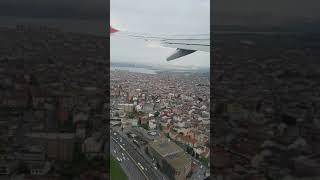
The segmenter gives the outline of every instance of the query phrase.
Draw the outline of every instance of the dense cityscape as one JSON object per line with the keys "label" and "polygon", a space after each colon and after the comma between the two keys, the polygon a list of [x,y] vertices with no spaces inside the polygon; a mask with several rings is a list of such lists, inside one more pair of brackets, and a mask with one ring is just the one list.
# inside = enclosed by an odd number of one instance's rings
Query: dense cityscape
{"label": "dense cityscape", "polygon": [[[210,175],[209,168],[210,148],[209,150],[210,136],[210,78],[208,73],[165,72],[157,72],[153,73],[133,72],[121,70],[112,70],[110,76],[110,90],[111,96],[110,103],[111,109],[110,113],[111,121],[111,146],[110,150],[113,157],[120,163],[122,168],[130,179],[204,179]],[[138,165],[134,168],[134,164]]]}

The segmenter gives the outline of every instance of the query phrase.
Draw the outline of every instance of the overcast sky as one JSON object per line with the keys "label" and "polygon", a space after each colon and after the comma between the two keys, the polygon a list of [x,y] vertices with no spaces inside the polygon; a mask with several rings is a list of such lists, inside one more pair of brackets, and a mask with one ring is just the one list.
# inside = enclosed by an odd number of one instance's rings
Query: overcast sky
{"label": "overcast sky", "polygon": [[[138,33],[144,33],[156,35],[187,34],[202,34],[210,32],[210,0],[138,0],[110,0],[110,21],[112,26],[123,31]],[[141,63],[151,65],[175,66],[200,67],[210,67],[210,54],[203,52],[197,52],[173,61],[167,62],[166,58],[173,53],[176,49],[161,47],[158,43],[154,42],[144,42],[146,41],[125,37],[121,33],[112,35],[110,40],[111,46],[111,62],[118,62],[120,61]]]}

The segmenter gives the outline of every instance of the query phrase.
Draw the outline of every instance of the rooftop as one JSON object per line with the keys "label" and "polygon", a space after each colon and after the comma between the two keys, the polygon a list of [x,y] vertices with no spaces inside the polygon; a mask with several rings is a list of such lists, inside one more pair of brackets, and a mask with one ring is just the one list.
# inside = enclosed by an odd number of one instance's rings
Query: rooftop
{"label": "rooftop", "polygon": [[179,146],[168,139],[166,138],[161,138],[163,139],[158,139],[150,143],[150,146],[156,151],[164,158],[165,158],[168,163],[173,167],[175,167],[175,169],[183,169],[189,162],[191,165],[191,158],[184,152],[182,148],[179,147]]}
{"label": "rooftop", "polygon": [[177,169],[181,169],[186,165],[189,163],[190,165],[191,163],[191,158],[185,153],[178,153],[180,154],[176,154],[171,157],[167,157],[166,160],[167,160],[169,164]]}
{"label": "rooftop", "polygon": [[158,139],[152,142],[150,142],[150,147],[151,147],[156,151],[163,157],[165,157],[176,154],[184,151],[183,150],[182,148],[181,148],[176,144],[172,142],[169,139],[165,138],[161,138],[163,139]]}

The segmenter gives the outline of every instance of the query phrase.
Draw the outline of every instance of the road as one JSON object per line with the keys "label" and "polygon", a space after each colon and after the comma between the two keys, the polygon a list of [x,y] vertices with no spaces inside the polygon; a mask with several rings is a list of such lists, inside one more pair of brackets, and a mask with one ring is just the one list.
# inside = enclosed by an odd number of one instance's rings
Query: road
{"label": "road", "polygon": [[[189,156],[192,160],[197,166],[197,168],[190,178],[187,179],[189,180],[201,180],[206,178],[205,173],[206,172],[208,168],[201,162],[194,157],[188,154]],[[125,129],[123,133],[119,132],[122,134],[126,134],[124,133],[132,131],[135,133],[141,136],[145,136],[144,137],[143,139],[147,138],[151,139],[149,135],[141,128],[134,127],[134,128]],[[142,155],[147,156],[143,150],[139,149],[141,154],[144,154]],[[159,138],[159,136],[156,136],[152,138]],[[180,146],[181,146],[181,144],[177,144]],[[125,137],[128,139],[126,135]],[[155,131],[158,133],[160,132]],[[184,147],[181,148],[185,149]],[[146,159],[148,159],[147,157]]]}
{"label": "road", "polygon": [[161,173],[153,167],[152,163],[149,162],[151,161],[146,160],[144,156],[140,154],[135,146],[127,140],[124,136],[119,134],[119,132],[112,130],[110,136],[115,143],[119,145],[119,146],[122,150],[136,166],[144,176],[145,178],[143,179],[154,180],[166,180],[167,178]]}
{"label": "road", "polygon": [[[206,172],[208,168],[201,162],[194,157],[188,154],[192,160],[197,166],[197,168],[190,178],[187,179],[190,180],[202,180],[206,178],[205,173]],[[127,129],[123,129],[125,130],[123,132],[119,131],[118,132],[118,133],[123,135],[125,139],[130,142],[133,146],[135,146],[131,141],[126,135],[127,132],[132,132],[132,129],[134,133],[136,133],[141,136],[142,135],[146,135],[146,133],[140,132],[142,131],[138,128],[131,128]],[[151,163],[152,163],[152,161],[146,153],[140,148],[135,149],[146,158],[145,159]],[[139,133],[136,132],[140,131],[139,132]],[[143,137],[146,138],[148,137]],[[157,138],[159,137],[154,137]]]}
{"label": "road", "polygon": [[[110,142],[110,152],[113,157],[117,159],[117,158],[121,158],[122,159],[121,162],[119,162],[126,175],[127,175],[129,180],[142,180],[147,179],[137,166],[125,152],[124,152],[116,141],[112,140]],[[123,156],[122,154],[123,152]]]}
{"label": "road", "polygon": [[[118,131],[118,133],[122,135],[124,139],[125,138],[133,147],[137,148],[135,150],[143,157],[144,157],[145,160],[149,162],[149,164],[153,164],[154,163],[150,156],[146,154],[146,153],[143,147],[145,146],[141,146],[140,148],[135,145],[132,140],[132,139],[129,138],[126,134],[127,132],[131,132],[133,131],[129,131],[132,129],[128,130],[130,129],[124,129],[123,133],[122,131]],[[158,172],[160,173],[162,172],[158,171],[157,170],[157,174]],[[166,176],[164,175],[162,174],[162,176]]]}

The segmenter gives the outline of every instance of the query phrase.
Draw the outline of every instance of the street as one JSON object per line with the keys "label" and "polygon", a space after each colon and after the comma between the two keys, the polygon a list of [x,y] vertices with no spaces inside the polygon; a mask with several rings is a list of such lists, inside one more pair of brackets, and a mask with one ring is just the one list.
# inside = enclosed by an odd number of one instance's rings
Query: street
{"label": "street", "polygon": [[[119,132],[111,130],[111,134],[110,137],[111,137],[113,142],[114,142],[118,145],[121,150],[119,150],[123,152],[129,157],[129,161],[133,161],[131,162],[136,165],[136,166],[139,170],[144,176],[145,178],[143,179],[148,179],[163,180],[167,179],[162,173],[155,169],[153,165],[150,161],[146,160],[146,157],[138,152],[136,147],[130,142],[125,138],[125,136],[119,134]],[[109,150],[113,151],[110,153],[114,153],[114,152],[112,148]],[[133,170],[137,170],[136,168]]]}
{"label": "street", "polygon": [[139,179],[144,180],[142,179],[147,179],[145,176],[138,167],[132,160],[129,156],[125,154],[124,156],[120,153],[124,153],[124,152],[117,143],[116,141],[112,140],[110,142],[110,152],[113,157],[117,159],[118,158],[122,158],[121,162],[119,162],[126,175],[127,175],[129,180],[135,180]]}

